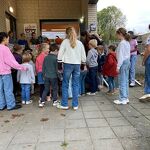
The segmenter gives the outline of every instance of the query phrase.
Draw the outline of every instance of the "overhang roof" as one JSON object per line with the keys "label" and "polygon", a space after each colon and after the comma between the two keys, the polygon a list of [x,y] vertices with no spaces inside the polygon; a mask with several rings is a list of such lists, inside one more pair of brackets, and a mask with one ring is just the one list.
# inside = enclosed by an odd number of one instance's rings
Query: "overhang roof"
{"label": "overhang roof", "polygon": [[98,0],[89,0],[89,4],[97,4]]}

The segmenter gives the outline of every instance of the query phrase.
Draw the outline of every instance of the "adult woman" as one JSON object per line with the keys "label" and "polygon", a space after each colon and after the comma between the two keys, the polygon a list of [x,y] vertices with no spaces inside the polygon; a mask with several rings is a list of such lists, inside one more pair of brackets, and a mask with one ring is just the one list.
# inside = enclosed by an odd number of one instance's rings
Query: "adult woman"
{"label": "adult woman", "polygon": [[9,41],[9,39],[8,35],[4,32],[0,32],[0,110],[2,110],[6,108],[9,110],[17,109],[21,107],[20,105],[16,105],[14,96],[13,91],[13,85],[11,73],[11,68],[13,68],[19,70],[26,70],[26,68],[21,65],[18,64],[10,50],[6,45],[8,45]]}
{"label": "adult woman", "polygon": [[116,33],[117,34],[117,38],[122,41],[118,44],[117,52],[117,58],[118,62],[117,66],[117,70],[119,73],[119,88],[120,86],[119,91],[120,89],[119,94],[119,100],[115,100],[114,103],[117,104],[125,104],[129,103],[129,76],[130,60],[130,45],[129,40],[130,42],[130,36],[127,32],[126,29],[122,28],[119,28]]}
{"label": "adult woman", "polygon": [[[146,42],[146,47],[144,52],[143,65],[144,67],[145,65],[145,80],[144,91],[144,95],[140,98],[140,102],[146,102],[150,101],[150,38],[149,36]],[[149,26],[149,31],[150,29],[150,24]]]}
{"label": "adult woman", "polygon": [[79,87],[80,69],[80,64],[82,63],[86,63],[86,57],[85,50],[83,44],[79,41],[77,39],[77,35],[75,29],[72,27],[68,27],[66,30],[66,38],[61,44],[58,56],[58,62],[63,62],[63,69],[64,67],[63,73],[62,92],[62,98],[61,105],[58,105],[58,108],[63,109],[68,109],[68,92],[69,80],[72,74],[72,84],[73,96],[72,105],[74,109],[74,110],[78,109],[78,103]]}

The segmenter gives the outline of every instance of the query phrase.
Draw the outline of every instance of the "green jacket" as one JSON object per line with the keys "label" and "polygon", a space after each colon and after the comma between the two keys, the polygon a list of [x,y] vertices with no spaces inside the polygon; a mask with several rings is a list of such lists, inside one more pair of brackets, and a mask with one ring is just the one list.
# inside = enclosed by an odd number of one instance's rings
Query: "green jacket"
{"label": "green jacket", "polygon": [[42,69],[43,75],[44,77],[49,78],[57,78],[58,72],[57,57],[57,56],[53,54],[49,54],[49,55],[45,57]]}

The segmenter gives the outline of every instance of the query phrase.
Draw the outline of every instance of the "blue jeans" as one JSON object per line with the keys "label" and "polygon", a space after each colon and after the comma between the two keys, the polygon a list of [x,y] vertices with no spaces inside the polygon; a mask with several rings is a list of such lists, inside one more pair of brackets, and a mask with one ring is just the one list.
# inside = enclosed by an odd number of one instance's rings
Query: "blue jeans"
{"label": "blue jeans", "polygon": [[78,105],[78,100],[79,90],[79,86],[80,70],[80,65],[76,64],[64,64],[63,78],[62,85],[62,98],[61,105],[64,106],[68,106],[68,94],[69,80],[72,74],[72,92],[73,96],[72,105],[73,107],[77,107]]}
{"label": "blue jeans", "polygon": [[130,62],[130,83],[134,83],[135,85],[135,70],[137,59],[137,55],[131,55]]}
{"label": "blue jeans", "polygon": [[119,91],[120,89],[119,94],[119,100],[122,101],[127,100],[129,97],[129,75],[130,61],[129,59],[128,59],[124,61],[120,69],[119,74]]}
{"label": "blue jeans", "polygon": [[22,101],[30,101],[30,94],[31,88],[31,84],[21,84],[21,89],[22,89],[21,93]]}
{"label": "blue jeans", "polygon": [[113,92],[115,88],[115,86],[114,77],[108,76],[108,79],[107,79],[109,87],[109,91]]}
{"label": "blue jeans", "polygon": [[145,79],[144,92],[146,94],[150,94],[150,56],[149,56],[146,61],[145,64]]}
{"label": "blue jeans", "polygon": [[69,80],[68,95],[69,96],[67,97],[72,98],[72,75]]}
{"label": "blue jeans", "polygon": [[79,93],[80,95],[85,94],[85,80],[87,73],[87,71],[81,71],[80,74],[80,80]]}
{"label": "blue jeans", "polygon": [[13,85],[12,78],[11,74],[7,74],[9,75],[0,75],[0,109],[3,109],[7,104],[7,109],[11,109],[15,107],[16,103],[15,102],[15,98],[13,92]]}
{"label": "blue jeans", "polygon": [[90,85],[90,91],[91,93],[95,93],[97,91],[98,87],[98,82],[97,77],[98,67],[92,67],[88,69],[90,70],[89,71]]}

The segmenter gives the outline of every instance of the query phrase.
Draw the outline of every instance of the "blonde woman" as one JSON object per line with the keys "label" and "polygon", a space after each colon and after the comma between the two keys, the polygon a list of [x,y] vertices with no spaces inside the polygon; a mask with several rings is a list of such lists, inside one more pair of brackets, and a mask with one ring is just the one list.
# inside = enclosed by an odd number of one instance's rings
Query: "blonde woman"
{"label": "blonde woman", "polygon": [[77,39],[77,35],[75,29],[72,27],[68,27],[66,30],[66,39],[62,42],[58,55],[58,61],[59,63],[63,63],[63,69],[64,67],[63,73],[62,92],[62,99],[61,104],[57,106],[57,108],[64,109],[69,109],[68,102],[68,94],[69,80],[72,74],[72,90],[73,95],[72,106],[74,110],[77,110],[78,108],[78,103],[79,87],[80,69],[81,62],[82,63],[86,63],[86,57],[85,50],[83,44],[79,41]]}

